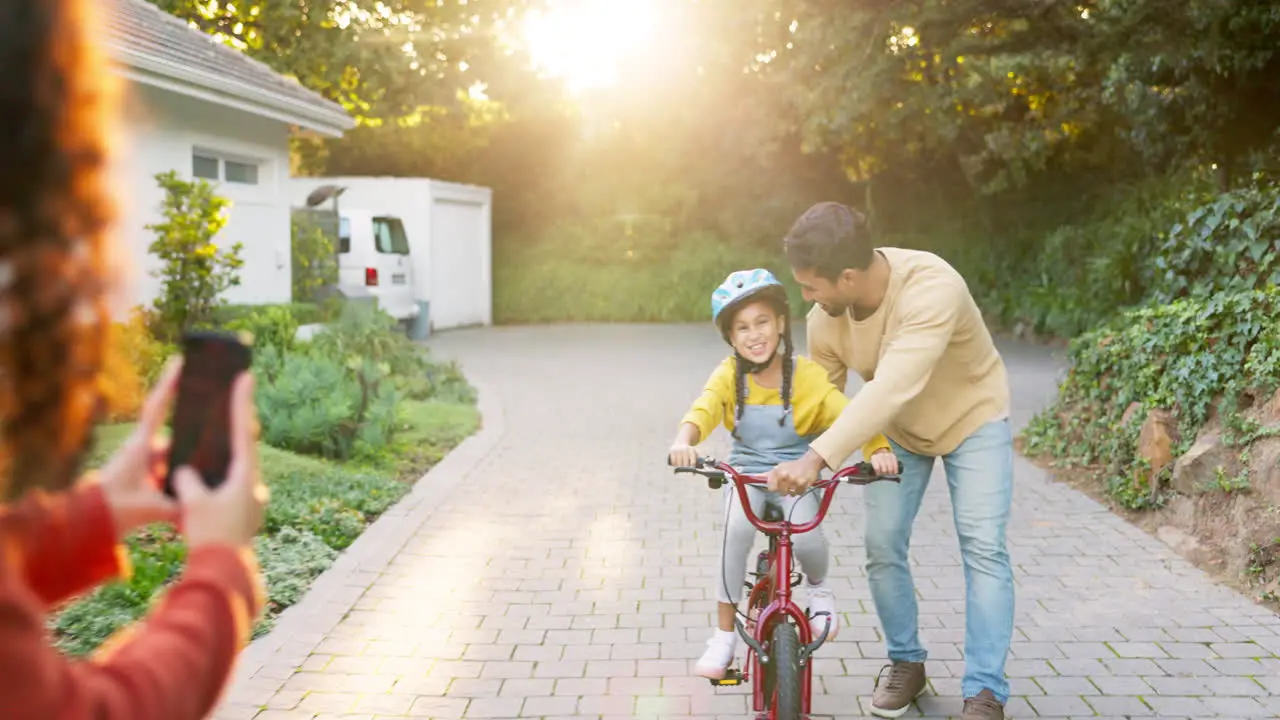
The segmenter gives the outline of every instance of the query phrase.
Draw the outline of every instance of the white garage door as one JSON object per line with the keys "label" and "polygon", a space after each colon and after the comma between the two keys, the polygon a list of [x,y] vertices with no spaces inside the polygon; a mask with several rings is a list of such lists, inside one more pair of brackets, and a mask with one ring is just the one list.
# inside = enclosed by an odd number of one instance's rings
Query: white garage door
{"label": "white garage door", "polygon": [[484,274],[485,246],[483,205],[437,199],[432,212],[430,240],[431,296],[430,312],[433,329],[444,329],[483,324],[490,288]]}

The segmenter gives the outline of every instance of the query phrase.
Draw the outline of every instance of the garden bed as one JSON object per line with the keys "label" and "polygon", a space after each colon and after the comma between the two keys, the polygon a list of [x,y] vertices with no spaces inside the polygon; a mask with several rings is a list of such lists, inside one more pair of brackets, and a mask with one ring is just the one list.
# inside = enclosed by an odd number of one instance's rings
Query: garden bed
{"label": "garden bed", "polygon": [[[289,307],[261,308],[228,324],[255,333],[256,398],[263,431],[260,447],[263,476],[272,493],[256,548],[267,588],[268,607],[254,630],[255,637],[267,632],[280,612],[299,601],[312,582],[380,515],[409,492],[413,483],[480,426],[474,391],[453,365],[432,362],[423,350],[395,332],[392,321],[380,315],[351,316],[335,321],[315,343],[292,340],[297,323]],[[115,631],[144,615],[163,588],[183,571],[187,548],[170,527],[156,526],[140,529],[126,540],[134,571],[127,581],[111,583],[61,608],[49,621],[58,645],[73,656],[91,652]],[[132,368],[137,376],[114,379],[110,417],[118,420],[134,413],[141,396],[137,388],[150,383],[162,351],[152,346],[137,319],[116,336],[128,346],[114,348],[115,371]],[[115,422],[99,427],[88,466],[99,467],[125,441],[134,426],[128,422]]]}

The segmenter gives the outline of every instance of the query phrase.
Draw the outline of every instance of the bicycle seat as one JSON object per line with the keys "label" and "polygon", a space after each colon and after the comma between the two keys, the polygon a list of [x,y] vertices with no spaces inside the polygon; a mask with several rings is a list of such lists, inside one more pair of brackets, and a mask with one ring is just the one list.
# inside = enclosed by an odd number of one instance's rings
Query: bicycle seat
{"label": "bicycle seat", "polygon": [[765,508],[761,519],[766,522],[779,522],[785,519],[780,508],[769,503]]}

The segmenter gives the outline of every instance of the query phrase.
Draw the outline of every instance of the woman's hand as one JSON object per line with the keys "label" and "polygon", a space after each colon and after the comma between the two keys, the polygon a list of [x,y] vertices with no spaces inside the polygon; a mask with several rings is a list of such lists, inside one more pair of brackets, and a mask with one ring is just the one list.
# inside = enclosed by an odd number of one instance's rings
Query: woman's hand
{"label": "woman's hand", "polygon": [[142,407],[136,428],[125,443],[98,474],[101,486],[112,515],[116,536],[121,538],[140,526],[156,522],[175,522],[178,517],[178,505],[161,491],[161,486],[167,470],[168,441],[158,434],[164,424],[176,389],[181,363],[180,358],[170,363]]}
{"label": "woman's hand", "polygon": [[697,465],[698,455],[696,449],[688,444],[677,443],[670,448],[669,453],[669,462],[672,467],[693,467]]}
{"label": "woman's hand", "polygon": [[231,460],[225,481],[215,489],[208,488],[194,469],[185,466],[177,469],[174,479],[175,490],[182,504],[182,532],[191,548],[207,545],[226,545],[237,548],[250,546],[262,524],[269,495],[267,487],[262,484],[257,446],[258,427],[253,397],[253,377],[245,372],[237,378],[232,387],[230,405]]}
{"label": "woman's hand", "polygon": [[899,471],[898,462],[895,454],[888,448],[882,448],[873,453],[870,461],[875,472],[879,475],[898,475]]}

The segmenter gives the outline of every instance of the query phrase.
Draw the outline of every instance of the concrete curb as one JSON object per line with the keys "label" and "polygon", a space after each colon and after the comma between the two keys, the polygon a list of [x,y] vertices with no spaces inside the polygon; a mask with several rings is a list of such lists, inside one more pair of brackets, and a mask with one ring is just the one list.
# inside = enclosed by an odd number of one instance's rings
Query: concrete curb
{"label": "concrete curb", "polygon": [[490,386],[472,380],[478,394],[477,406],[481,416],[481,428],[448,453],[445,458],[417,481],[410,493],[371,524],[310,587],[302,600],[279,615],[275,626],[268,634],[252,642],[238,657],[236,669],[215,717],[248,719],[274,694],[342,619],[445,499],[483,462],[500,440],[505,430],[502,405]]}

